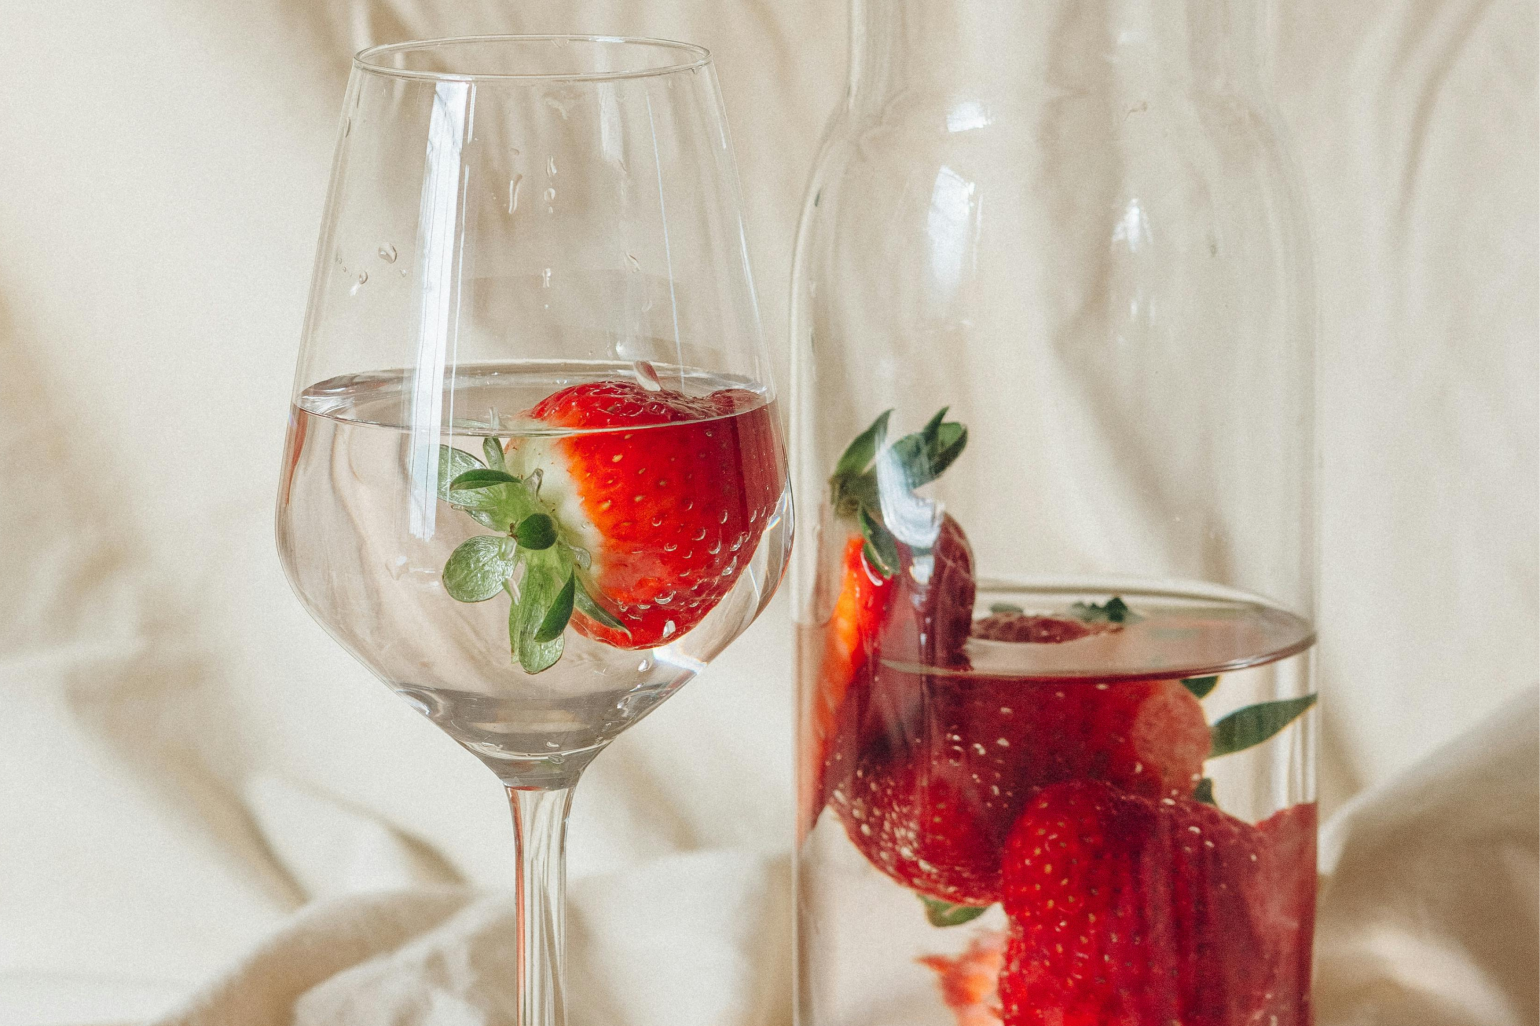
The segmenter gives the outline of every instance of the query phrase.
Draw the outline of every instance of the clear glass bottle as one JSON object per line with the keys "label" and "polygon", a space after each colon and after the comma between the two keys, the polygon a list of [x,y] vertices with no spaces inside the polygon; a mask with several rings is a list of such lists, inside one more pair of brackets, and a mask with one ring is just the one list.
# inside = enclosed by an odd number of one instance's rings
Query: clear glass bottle
{"label": "clear glass bottle", "polygon": [[802,1026],[904,1023],[1306,1024],[1315,847],[1312,650],[1315,576],[1314,315],[1306,224],[1276,119],[1258,72],[1261,53],[1254,5],[1222,0],[1043,0],[853,0],[849,88],[816,162],[799,235],[793,286],[793,461],[802,536],[792,574],[799,637],[798,1014]]}

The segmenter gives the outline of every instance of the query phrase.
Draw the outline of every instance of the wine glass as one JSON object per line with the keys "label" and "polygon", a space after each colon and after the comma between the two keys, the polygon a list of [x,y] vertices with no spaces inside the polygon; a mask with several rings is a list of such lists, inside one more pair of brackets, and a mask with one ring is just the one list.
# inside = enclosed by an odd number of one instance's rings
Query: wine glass
{"label": "wine glass", "polygon": [[290,582],[312,616],[377,676],[493,770],[508,789],[515,824],[519,915],[518,1007],[522,1026],[562,1023],[562,916],[565,824],[574,785],[596,754],[700,671],[756,618],[778,586],[792,541],[792,517],[779,420],[745,247],[736,175],[710,55],[697,46],[658,40],[555,36],[460,38],[375,47],[354,58],[303,333],[277,508],[277,547]]}

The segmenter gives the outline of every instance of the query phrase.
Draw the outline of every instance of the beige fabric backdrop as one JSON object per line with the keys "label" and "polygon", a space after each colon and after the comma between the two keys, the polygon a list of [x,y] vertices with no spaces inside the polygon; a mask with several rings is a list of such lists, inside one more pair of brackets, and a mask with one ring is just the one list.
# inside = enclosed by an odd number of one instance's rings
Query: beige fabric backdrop
{"label": "beige fabric backdrop", "polygon": [[[843,85],[846,16],[839,0],[537,0],[513,5],[487,0],[0,0],[0,581],[0,1023],[126,1020],[165,1007],[311,899],[383,882],[508,882],[508,826],[498,787],[487,772],[372,680],[308,620],[285,586],[272,549],[270,511],[292,369],[348,54],[371,42],[476,31],[590,31],[670,36],[704,43],[715,51],[741,169],[763,309],[775,338],[783,339],[791,234],[818,134]],[[1536,13],[1534,0],[1307,0],[1275,6],[1270,64],[1315,213],[1323,316],[1322,791],[1328,810],[1365,786],[1388,779],[1537,680]],[[717,849],[778,858],[790,840],[790,643],[781,602],[711,672],[617,744],[590,772],[573,813],[572,876],[597,880],[632,861]]]}

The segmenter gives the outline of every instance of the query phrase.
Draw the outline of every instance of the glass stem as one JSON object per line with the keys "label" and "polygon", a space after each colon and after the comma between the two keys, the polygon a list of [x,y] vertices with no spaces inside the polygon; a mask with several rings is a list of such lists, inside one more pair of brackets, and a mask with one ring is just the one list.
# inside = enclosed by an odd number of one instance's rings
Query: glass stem
{"label": "glass stem", "polygon": [[563,990],[564,960],[565,838],[573,788],[526,788],[507,786],[515,830],[517,869],[516,894],[518,931],[516,976],[519,1012],[516,1026],[565,1026],[566,1019]]}

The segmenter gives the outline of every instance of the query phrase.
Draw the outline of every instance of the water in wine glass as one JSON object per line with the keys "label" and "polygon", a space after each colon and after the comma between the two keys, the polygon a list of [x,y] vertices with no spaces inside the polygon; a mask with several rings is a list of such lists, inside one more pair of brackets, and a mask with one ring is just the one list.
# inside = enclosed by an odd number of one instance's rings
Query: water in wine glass
{"label": "water in wine glass", "polygon": [[392,371],[330,379],[303,390],[293,406],[278,517],[278,544],[287,573],[313,614],[348,650],[460,742],[509,779],[569,778],[609,741],[695,675],[754,619],[779,582],[790,542],[786,477],[773,399],[755,382],[676,367],[586,362],[523,362],[467,366],[425,384],[409,372]]}

